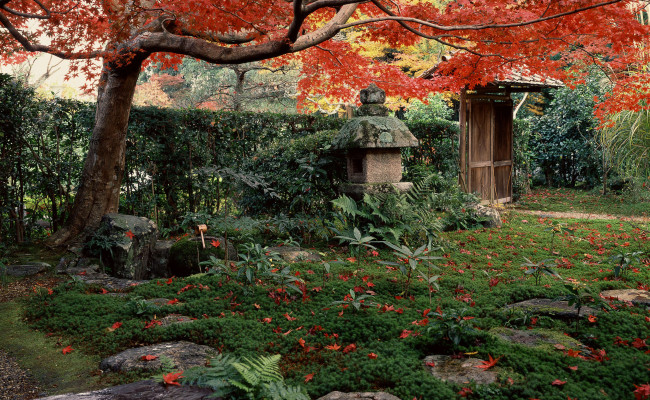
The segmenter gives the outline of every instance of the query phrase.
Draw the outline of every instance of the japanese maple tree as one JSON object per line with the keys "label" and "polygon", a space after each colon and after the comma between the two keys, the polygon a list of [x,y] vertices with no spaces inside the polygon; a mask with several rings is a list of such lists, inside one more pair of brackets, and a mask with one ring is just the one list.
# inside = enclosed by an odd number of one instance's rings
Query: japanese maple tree
{"label": "japanese maple tree", "polygon": [[[560,79],[574,78],[584,63],[596,64],[623,77],[617,81],[635,89],[628,103],[636,107],[647,93],[644,74],[629,75],[627,66],[645,64],[644,51],[638,51],[638,45],[647,37],[648,29],[634,17],[646,1],[616,0],[225,0],[0,0],[0,51],[4,62],[20,62],[27,53],[42,52],[79,62],[70,70],[70,75],[94,73],[88,60],[102,59],[102,66],[99,76],[96,122],[72,213],[66,226],[52,237],[51,244],[65,244],[92,230],[106,212],[117,212],[124,165],[126,128],[137,78],[142,68],[152,62],[161,62],[164,68],[173,66],[186,56],[217,64],[235,64],[265,60],[276,66],[299,60],[303,76],[298,88],[304,95],[310,92],[330,93],[344,99],[352,99],[361,88],[374,81],[391,95],[422,98],[431,91],[480,85],[511,69],[522,69]],[[438,68],[439,75],[429,82],[409,77],[398,66],[388,66],[358,54],[366,43],[381,42],[395,48],[411,45],[421,40],[432,40],[457,52]],[[346,40],[348,32],[354,32],[354,41]]]}

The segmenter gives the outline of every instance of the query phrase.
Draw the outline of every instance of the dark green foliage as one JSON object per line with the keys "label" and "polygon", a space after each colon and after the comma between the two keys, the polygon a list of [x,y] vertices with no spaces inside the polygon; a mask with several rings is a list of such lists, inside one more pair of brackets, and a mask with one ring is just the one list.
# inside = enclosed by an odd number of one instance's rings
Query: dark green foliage
{"label": "dark green foliage", "polygon": [[579,181],[589,187],[595,186],[600,180],[602,173],[602,156],[595,139],[595,130],[597,123],[593,115],[594,101],[594,96],[601,94],[602,89],[595,78],[586,84],[578,86],[574,89],[564,88],[555,91],[549,106],[545,111],[543,116],[533,119],[532,128],[531,149],[534,155],[535,166],[540,167],[546,184],[550,186],[575,186]]}
{"label": "dark green foliage", "polygon": [[243,398],[254,399],[289,400],[310,400],[304,390],[299,387],[285,386],[279,367],[280,355],[266,356],[260,356],[250,359],[245,357],[241,360],[233,356],[221,354],[211,360],[209,367],[195,367],[184,372],[183,384],[209,388],[215,391],[210,397],[217,397],[227,399],[239,399]]}
{"label": "dark green foliage", "polygon": [[457,121],[435,118],[431,120],[420,120],[406,121],[407,127],[419,141],[420,147],[403,149],[403,162],[407,174],[406,181],[414,181],[413,174],[416,170],[424,168],[428,172],[424,175],[440,172],[444,178],[453,182],[457,179],[459,171],[459,127]]}
{"label": "dark green foliage", "polygon": [[345,179],[345,164],[342,154],[335,154],[330,148],[332,141],[339,130],[328,130],[301,137],[277,139],[267,147],[246,158],[244,162],[244,169],[262,176],[273,189],[274,196],[252,188],[244,188],[239,204],[247,213],[274,215],[280,214],[291,215],[317,214],[329,210],[328,200],[337,196],[339,184]]}
{"label": "dark green foliage", "polygon": [[[214,247],[208,240],[204,249],[201,240],[183,238],[172,245],[169,254],[168,268],[171,274],[175,276],[186,276],[199,273],[202,271],[199,264],[210,259],[210,255],[219,259],[224,259],[225,255],[225,244],[221,243],[219,247]],[[234,258],[235,254],[230,254],[229,258]]]}

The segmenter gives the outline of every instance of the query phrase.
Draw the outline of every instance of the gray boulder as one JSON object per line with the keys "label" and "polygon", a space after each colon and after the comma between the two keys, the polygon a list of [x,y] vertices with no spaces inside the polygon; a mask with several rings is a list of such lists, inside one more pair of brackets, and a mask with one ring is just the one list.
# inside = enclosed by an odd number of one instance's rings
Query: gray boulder
{"label": "gray boulder", "polygon": [[478,204],[475,209],[477,217],[484,220],[480,223],[486,228],[500,228],[502,225],[501,215],[500,215],[499,211],[494,208],[485,206]]}
{"label": "gray boulder", "polygon": [[321,261],[321,257],[317,254],[300,248],[295,246],[278,246],[267,249],[272,252],[277,252],[282,258],[284,260],[288,262],[311,261]]}
{"label": "gray boulder", "polygon": [[152,257],[158,234],[157,227],[154,222],[146,218],[114,213],[108,213],[102,219],[98,231],[102,237],[112,244],[109,249],[101,249],[101,260],[113,276],[122,278],[140,280],[156,277],[151,268]]}
{"label": "gray boulder", "polygon": [[179,399],[190,400],[201,400],[209,398],[213,391],[209,389],[190,386],[166,386],[159,382],[152,380],[146,380],[108,388],[96,391],[76,394],[68,394],[52,396],[38,399],[36,400],[142,400],[175,400]]}
{"label": "gray boulder", "polygon": [[[209,346],[201,345],[185,341],[169,342],[146,346],[128,349],[122,352],[102,360],[99,367],[103,371],[127,372],[138,370],[158,370],[162,368],[161,357],[169,359],[173,364],[173,369],[178,370],[185,370],[195,366],[204,366],[209,359],[215,356],[217,352]],[[147,355],[157,356],[158,358],[148,361],[141,359]]]}

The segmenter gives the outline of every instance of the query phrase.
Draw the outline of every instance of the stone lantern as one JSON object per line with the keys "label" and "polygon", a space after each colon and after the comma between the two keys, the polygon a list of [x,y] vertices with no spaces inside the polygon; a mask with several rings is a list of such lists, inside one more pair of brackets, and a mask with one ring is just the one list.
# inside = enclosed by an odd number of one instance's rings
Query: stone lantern
{"label": "stone lantern", "polygon": [[360,198],[366,193],[370,194],[383,192],[400,191],[408,191],[412,186],[411,182],[400,182],[402,177],[401,148],[419,146],[418,141],[401,120],[388,116],[388,109],[384,104],[386,96],[384,91],[373,83],[367,88],[360,91],[360,99],[362,104],[357,111],[357,117],[350,119],[342,128],[334,140],[333,147],[346,152],[347,174],[349,183],[344,184],[341,189],[343,193],[355,198]]}

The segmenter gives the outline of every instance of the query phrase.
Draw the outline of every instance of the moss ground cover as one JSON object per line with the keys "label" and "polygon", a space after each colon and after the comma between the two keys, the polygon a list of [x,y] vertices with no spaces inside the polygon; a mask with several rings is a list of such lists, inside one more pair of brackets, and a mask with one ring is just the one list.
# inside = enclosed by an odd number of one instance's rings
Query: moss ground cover
{"label": "moss ground cover", "polygon": [[650,216],[650,205],[648,189],[645,185],[644,193],[626,194],[620,194],[610,193],[604,196],[596,192],[562,188],[551,189],[547,188],[537,188],[530,193],[522,196],[517,204],[517,208],[529,210],[586,213],[627,216]]}
{"label": "moss ground cover", "polygon": [[[325,247],[328,260],[343,259],[343,264],[331,264],[328,273],[322,263],[291,263],[290,275],[300,279],[289,286],[287,277],[261,275],[252,284],[233,273],[156,280],[136,287],[125,297],[114,296],[98,287],[84,287],[71,282],[53,289],[53,294],[43,291],[29,300],[26,315],[34,328],[59,335],[78,351],[95,356],[107,356],[129,347],[171,340],[188,339],[239,356],[280,353],[282,371],[289,384],[302,384],[314,399],[333,390],[348,391],[386,390],[404,399],[454,399],[463,396],[475,399],[632,399],[637,386],[647,385],[650,365],[650,314],[646,308],[609,300],[611,308],[581,320],[576,330],[575,322],[529,312],[503,310],[504,305],[532,298],[556,298],[570,294],[565,284],[596,294],[605,289],[637,288],[647,289],[650,282],[649,233],[642,227],[611,221],[550,220],[511,212],[502,228],[445,233],[434,273],[441,276],[437,290],[417,275],[427,274],[424,267],[415,272],[407,296],[404,292],[406,278],[396,266],[383,264],[379,261],[399,261],[388,248],[366,253],[359,263],[337,247]],[[494,368],[499,376],[497,384],[485,386],[447,384],[428,374],[422,360],[430,354],[469,355],[485,360],[500,357]],[[503,327],[570,335],[586,346],[577,348],[530,348],[506,342],[486,331]],[[619,279],[614,279],[612,255],[641,251],[646,254],[624,270]],[[525,273],[525,258],[535,263],[545,260],[562,278],[542,275],[536,285],[534,277]],[[193,322],[163,327],[154,322],[173,312],[196,318]],[[158,308],[138,306],[139,299],[168,298],[172,303]]]}

